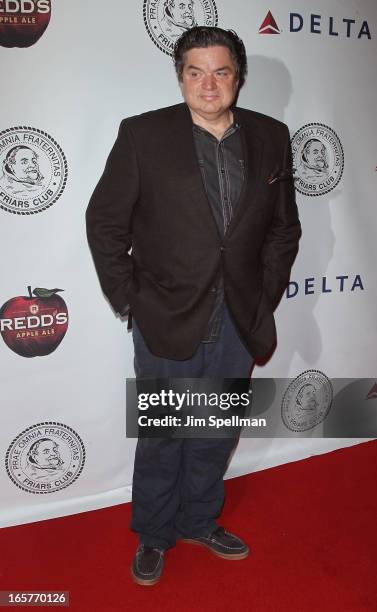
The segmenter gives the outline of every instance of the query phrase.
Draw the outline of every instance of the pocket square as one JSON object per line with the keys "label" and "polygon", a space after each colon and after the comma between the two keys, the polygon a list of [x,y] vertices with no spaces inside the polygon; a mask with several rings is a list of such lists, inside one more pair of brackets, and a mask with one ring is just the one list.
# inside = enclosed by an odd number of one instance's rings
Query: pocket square
{"label": "pocket square", "polygon": [[284,181],[292,179],[295,171],[295,168],[289,168],[285,169],[279,169],[274,172],[267,178],[267,182],[268,184],[272,184],[279,181]]}

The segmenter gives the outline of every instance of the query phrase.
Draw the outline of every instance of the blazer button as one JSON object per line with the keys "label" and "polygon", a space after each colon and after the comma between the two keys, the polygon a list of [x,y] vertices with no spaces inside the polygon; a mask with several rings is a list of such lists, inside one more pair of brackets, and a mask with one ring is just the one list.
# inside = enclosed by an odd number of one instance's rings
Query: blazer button
{"label": "blazer button", "polygon": [[216,293],[217,291],[217,287],[213,287],[212,289],[211,287],[211,293]]}
{"label": "blazer button", "polygon": [[226,247],[225,246],[221,246],[220,249],[220,251],[225,251],[226,249]]}

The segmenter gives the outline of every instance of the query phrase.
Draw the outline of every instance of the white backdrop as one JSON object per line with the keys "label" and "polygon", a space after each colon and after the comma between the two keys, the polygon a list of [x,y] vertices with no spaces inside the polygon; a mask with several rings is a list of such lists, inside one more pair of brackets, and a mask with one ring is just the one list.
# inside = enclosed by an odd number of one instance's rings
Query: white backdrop
{"label": "white backdrop", "polygon": [[[69,314],[69,327],[60,344],[47,355],[26,358],[9,347],[9,326],[18,325],[12,317],[38,316],[50,298],[33,307],[13,305],[13,316],[3,309],[3,340],[0,345],[2,414],[0,438],[2,502],[0,524],[4,526],[83,511],[130,500],[135,441],[125,437],[125,378],[134,376],[132,342],[125,323],[115,317],[101,293],[86,240],[83,214],[100,175],[122,118],[182,101],[170,57],[153,43],[143,19],[143,0],[53,0],[49,27],[35,44],[25,48],[0,46],[3,79],[0,136],[0,173],[2,278],[0,288],[0,305],[17,296],[27,296],[27,287],[60,288]],[[336,187],[315,197],[296,193],[303,230],[302,245],[291,276],[290,297],[284,296],[277,312],[279,345],[271,361],[253,375],[265,377],[294,377],[312,368],[332,377],[376,377],[375,305],[376,217],[376,42],[377,4],[372,0],[318,0],[315,8],[307,1],[264,0],[216,0],[219,27],[234,28],[246,43],[250,73],[239,99],[239,105],[271,115],[287,123],[292,135],[308,124],[321,124],[334,131],[344,150],[344,171]],[[362,441],[358,439],[322,439],[306,437],[295,439],[241,439],[227,474],[230,477]],[[33,204],[27,209],[14,204],[49,192],[57,188],[47,148],[58,144],[66,157],[68,169],[66,186],[58,199],[43,211]],[[21,163],[15,181],[6,168],[7,152],[19,142],[8,143],[4,139],[17,132],[9,128],[21,128],[28,138],[19,141],[30,148],[17,151],[35,157],[27,163],[39,164],[40,176],[31,173],[23,183]],[[42,470],[41,449],[32,449],[32,442],[42,438],[55,466]],[[198,21],[215,9],[213,0],[193,0]],[[261,34],[258,30],[270,9],[279,32]],[[0,2],[1,41],[13,25],[4,23],[6,2]],[[49,335],[57,337],[60,324],[54,319]],[[30,337],[12,339],[18,346],[27,347]],[[47,134],[44,145],[37,142],[38,129]],[[161,9],[161,2],[149,1],[145,7]],[[330,176],[333,147],[327,144]],[[56,317],[59,305],[47,311]]]}

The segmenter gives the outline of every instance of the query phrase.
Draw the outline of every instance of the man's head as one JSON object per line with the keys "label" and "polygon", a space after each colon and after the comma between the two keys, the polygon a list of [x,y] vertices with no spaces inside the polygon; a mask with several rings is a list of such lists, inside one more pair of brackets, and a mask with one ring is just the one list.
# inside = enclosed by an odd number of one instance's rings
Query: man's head
{"label": "man's head", "polygon": [[38,180],[39,176],[38,156],[32,149],[26,146],[16,146],[9,150],[5,160],[5,169],[16,177],[20,181],[33,182]]}
{"label": "man's head", "polygon": [[176,24],[182,27],[189,28],[193,26],[195,21],[193,5],[193,0],[165,0],[164,7],[164,14],[172,20]]}
{"label": "man's head", "polygon": [[326,151],[325,145],[321,141],[317,139],[310,139],[306,143],[302,152],[302,159],[311,167],[321,169],[328,167]]}
{"label": "man's head", "polygon": [[58,449],[58,445],[52,440],[47,438],[43,438],[33,443],[28,454],[28,459],[30,463],[41,468],[54,468],[59,466],[62,462]]}
{"label": "man's head", "polygon": [[243,43],[236,33],[215,27],[207,27],[201,26],[190,29],[179,37],[174,47],[174,62],[177,75],[184,98],[190,109],[208,118],[220,115],[228,110],[236,98],[239,90],[244,83],[247,71],[247,61],[245,48]]}

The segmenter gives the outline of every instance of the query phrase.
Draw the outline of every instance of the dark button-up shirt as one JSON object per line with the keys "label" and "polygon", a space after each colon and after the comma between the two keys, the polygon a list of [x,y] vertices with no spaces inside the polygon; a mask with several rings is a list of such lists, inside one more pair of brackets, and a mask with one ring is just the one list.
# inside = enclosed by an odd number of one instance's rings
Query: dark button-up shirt
{"label": "dark button-up shirt", "polygon": [[[203,128],[195,124],[193,126],[193,131],[197,157],[209,203],[219,231],[221,238],[225,236],[239,199],[244,178],[244,163],[239,124],[234,123],[226,131],[220,140]],[[212,342],[216,341],[221,320],[221,315],[224,304],[224,293],[222,276],[220,276],[217,283],[212,289],[214,296],[214,304],[203,342]]]}

